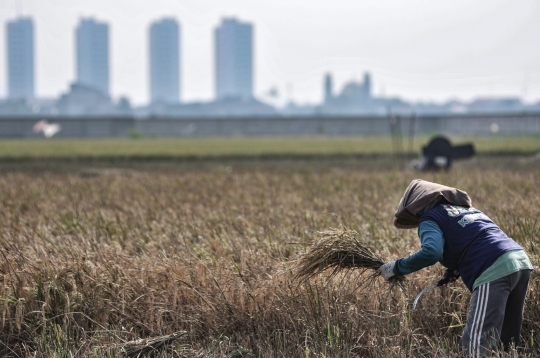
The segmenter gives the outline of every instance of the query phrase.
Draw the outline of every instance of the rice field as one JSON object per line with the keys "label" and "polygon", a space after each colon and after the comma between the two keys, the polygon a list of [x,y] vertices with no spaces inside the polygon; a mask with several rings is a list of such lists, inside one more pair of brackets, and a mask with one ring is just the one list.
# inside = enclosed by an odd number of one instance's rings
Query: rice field
{"label": "rice field", "polygon": [[[130,356],[127,342],[166,336],[176,338],[155,354],[161,357],[461,357],[460,335],[465,321],[470,294],[461,282],[425,293],[415,311],[411,311],[413,298],[424,288],[436,282],[444,270],[439,264],[408,276],[402,288],[393,286],[360,270],[334,274],[330,269],[305,281],[296,279],[296,265],[323,231],[332,228],[355,230],[377,256],[389,260],[405,256],[420,248],[415,230],[398,230],[392,226],[393,214],[404,190],[412,179],[421,178],[464,189],[470,194],[476,207],[480,208],[526,249],[535,267],[540,263],[540,162],[481,157],[458,166],[448,173],[418,173],[396,165],[392,159],[294,160],[137,163],[65,163],[61,165],[0,164],[0,357],[109,357]],[[532,275],[522,331],[524,357],[540,357],[540,277],[537,270]]]}
{"label": "rice field", "polygon": [[[416,156],[422,146],[429,142],[430,136],[422,135],[414,138],[403,137],[401,147],[389,136],[343,137],[293,137],[287,138],[261,137],[251,138],[243,137],[221,138],[151,138],[129,139],[64,139],[60,138],[44,139],[0,139],[0,161],[37,160],[45,158],[70,160],[79,159],[127,159],[146,160],[214,158],[272,158],[317,156],[321,157],[334,156],[384,156],[392,154],[400,149],[406,154]],[[540,136],[507,137],[503,136],[490,136],[488,137],[462,138],[451,138],[452,143],[456,145],[472,141],[479,153],[519,154],[524,155],[540,152]]]}

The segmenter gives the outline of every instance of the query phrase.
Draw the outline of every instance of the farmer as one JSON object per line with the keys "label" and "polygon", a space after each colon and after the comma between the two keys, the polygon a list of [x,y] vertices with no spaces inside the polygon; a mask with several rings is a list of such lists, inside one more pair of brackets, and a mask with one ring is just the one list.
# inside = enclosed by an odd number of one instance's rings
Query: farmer
{"label": "farmer", "polygon": [[409,257],[386,263],[378,270],[386,280],[395,275],[405,275],[439,262],[447,269],[442,279],[453,282],[461,275],[464,283],[472,293],[469,312],[462,338],[462,343],[470,356],[482,356],[486,349],[498,349],[501,340],[506,350],[512,343],[519,346],[524,303],[532,266],[523,248],[510,238],[486,215],[472,206],[471,200],[467,193],[461,190],[418,179],[412,181],[407,188],[395,214],[394,224],[397,228],[406,229],[419,227],[418,232],[421,243],[421,249]]}

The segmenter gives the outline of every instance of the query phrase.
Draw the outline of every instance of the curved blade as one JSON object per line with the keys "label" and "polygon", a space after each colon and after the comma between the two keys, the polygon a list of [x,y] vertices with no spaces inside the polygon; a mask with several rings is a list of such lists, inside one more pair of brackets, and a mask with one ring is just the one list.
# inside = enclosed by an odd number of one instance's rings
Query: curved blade
{"label": "curved blade", "polygon": [[412,310],[415,310],[418,302],[421,296],[426,292],[438,286],[439,285],[435,284],[424,289],[418,294],[413,302]]}

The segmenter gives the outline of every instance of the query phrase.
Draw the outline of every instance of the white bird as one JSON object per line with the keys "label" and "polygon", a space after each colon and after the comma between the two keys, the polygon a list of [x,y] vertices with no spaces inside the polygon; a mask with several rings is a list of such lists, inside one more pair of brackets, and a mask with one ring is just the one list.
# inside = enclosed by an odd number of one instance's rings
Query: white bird
{"label": "white bird", "polygon": [[33,127],[34,134],[35,133],[43,132],[46,138],[50,138],[60,131],[61,130],[61,126],[57,123],[51,123],[49,124],[47,120],[39,120]]}

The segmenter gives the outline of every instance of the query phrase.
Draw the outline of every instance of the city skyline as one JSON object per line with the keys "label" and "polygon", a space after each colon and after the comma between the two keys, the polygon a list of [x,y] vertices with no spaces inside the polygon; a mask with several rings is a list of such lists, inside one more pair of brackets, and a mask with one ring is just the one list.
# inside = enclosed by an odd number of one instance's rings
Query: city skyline
{"label": "city skyline", "polygon": [[[74,4],[59,0],[50,1],[51,9],[45,9],[38,1],[25,0],[23,13],[35,19],[36,35],[36,96],[41,97],[54,97],[63,92],[74,79],[74,60],[69,52],[73,42],[72,28],[82,15],[90,14],[111,25],[111,94],[116,98],[124,94],[138,104],[148,102],[148,60],[141,42],[149,24],[157,18],[174,16],[183,25],[182,44],[186,59],[182,61],[183,79],[183,98],[187,101],[214,99],[214,83],[212,31],[222,18],[232,15],[254,24],[254,56],[256,62],[254,96],[264,99],[271,88],[276,88],[280,100],[293,99],[299,102],[321,103],[324,95],[320,84],[325,73],[334,73],[334,88],[339,88],[352,79],[360,80],[363,73],[368,70],[374,78],[373,89],[375,95],[397,96],[416,101],[445,101],[453,98],[468,100],[477,97],[499,96],[522,97],[529,102],[538,100],[540,89],[540,52],[532,39],[538,24],[532,16],[540,6],[532,1],[519,1],[519,6],[502,1],[484,2],[468,5],[461,1],[446,5],[439,1],[427,4],[414,1],[406,6],[395,1],[378,4],[362,1],[354,3],[315,1],[309,7],[305,4],[294,4],[289,8],[279,1],[272,6],[264,1],[249,5],[239,1],[227,1],[218,4],[214,1],[176,3],[158,0],[152,8],[139,1],[119,1],[107,6],[100,0]],[[15,18],[15,10],[3,3],[0,18],[4,22]],[[6,73],[0,75],[0,96],[6,97]],[[293,13],[302,9],[302,16],[295,20]],[[6,69],[4,54],[0,65]],[[0,38],[5,42],[5,33]]]}

